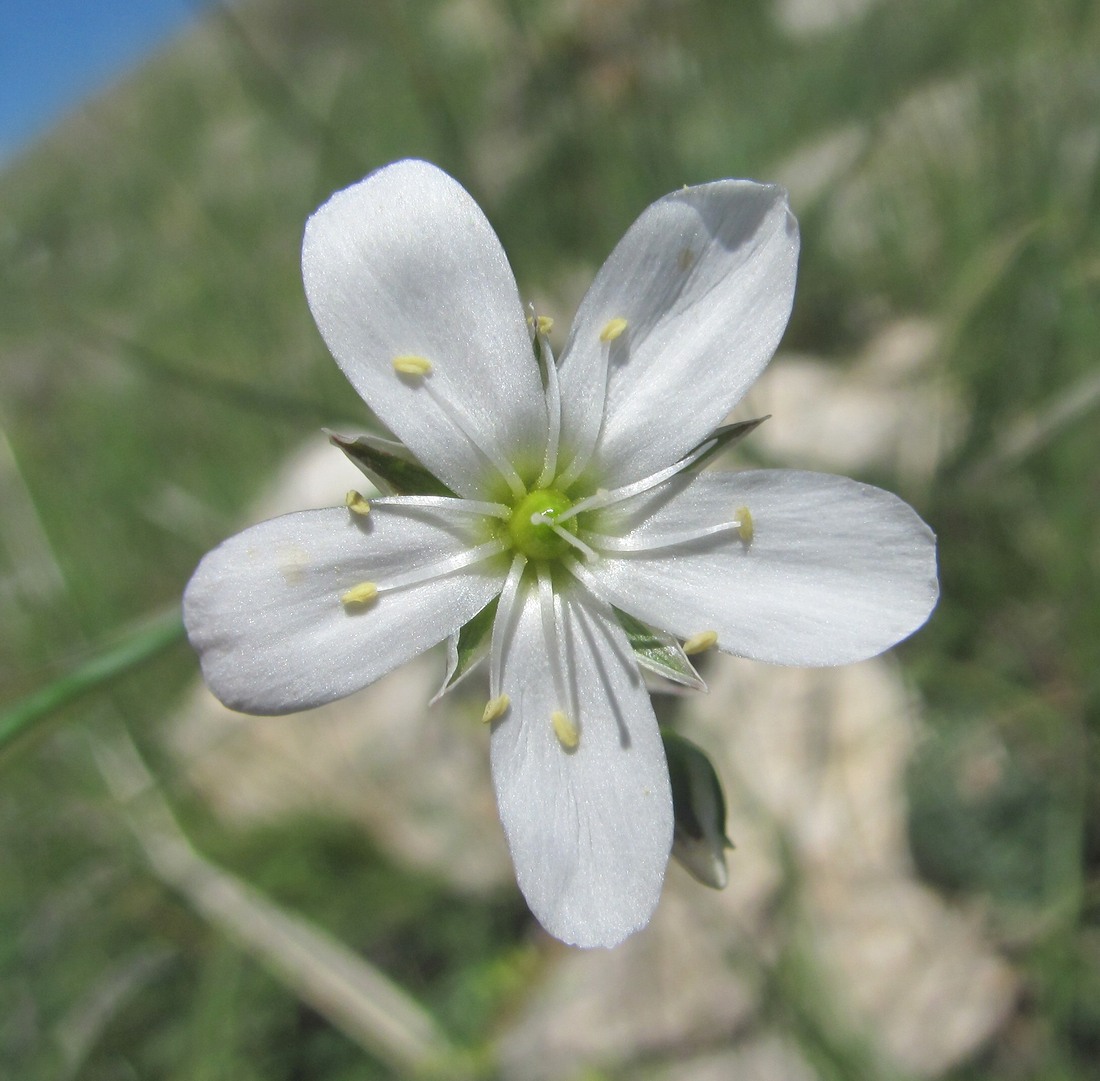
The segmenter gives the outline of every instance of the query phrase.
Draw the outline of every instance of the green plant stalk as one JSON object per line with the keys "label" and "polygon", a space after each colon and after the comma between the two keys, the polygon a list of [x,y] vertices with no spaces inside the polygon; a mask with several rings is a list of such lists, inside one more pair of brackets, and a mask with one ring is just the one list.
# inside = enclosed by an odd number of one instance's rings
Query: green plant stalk
{"label": "green plant stalk", "polygon": [[100,649],[94,656],[53,681],[0,711],[0,752],[4,751],[17,739],[26,734],[56,711],[90,692],[106,685],[157,655],[184,637],[184,630],[179,610],[174,606],[170,611],[144,623],[121,640]]}

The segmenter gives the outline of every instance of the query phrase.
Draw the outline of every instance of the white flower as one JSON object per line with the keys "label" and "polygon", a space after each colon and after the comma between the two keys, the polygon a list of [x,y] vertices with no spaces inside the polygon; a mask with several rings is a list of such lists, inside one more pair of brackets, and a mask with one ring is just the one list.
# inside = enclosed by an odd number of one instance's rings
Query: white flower
{"label": "white flower", "polygon": [[[674,192],[648,208],[615,249],[584,298],[560,361],[555,365],[539,321],[532,334],[501,244],[472,198],[448,175],[423,162],[403,160],[334,195],[307,223],[302,257],[307,298],[323,337],[353,386],[415,459],[448,493],[393,496],[333,509],[286,515],[232,537],[204,558],[185,593],[185,620],[210,687],[229,707],[253,713],[281,713],[313,707],[351,693],[444,639],[452,640],[448,685],[464,672],[481,635],[489,645],[491,764],[499,808],[522,892],[545,929],[570,944],[610,947],[645,925],[657,903],[672,841],[673,811],[661,737],[637,661],[688,684],[700,685],[677,640],[782,665],[835,665],[867,658],[891,646],[924,623],[938,596],[933,535],[914,512],[892,494],[844,478],[796,471],[699,472],[714,431],[772,357],[793,301],[799,235],[782,190],[745,181],[721,181]],[[640,622],[659,630],[637,657],[632,647]],[[359,447],[376,455],[383,443],[368,440]]]}

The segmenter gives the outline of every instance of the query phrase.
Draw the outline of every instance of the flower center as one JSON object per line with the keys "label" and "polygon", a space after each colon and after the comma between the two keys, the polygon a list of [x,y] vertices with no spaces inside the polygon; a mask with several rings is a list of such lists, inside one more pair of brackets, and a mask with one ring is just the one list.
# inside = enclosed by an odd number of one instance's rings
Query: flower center
{"label": "flower center", "polygon": [[560,558],[573,546],[569,538],[576,535],[577,521],[575,516],[560,525],[555,523],[555,518],[572,508],[572,502],[562,493],[554,489],[540,489],[528,493],[516,504],[508,524],[508,533],[514,548],[527,557],[537,560],[546,560]]}

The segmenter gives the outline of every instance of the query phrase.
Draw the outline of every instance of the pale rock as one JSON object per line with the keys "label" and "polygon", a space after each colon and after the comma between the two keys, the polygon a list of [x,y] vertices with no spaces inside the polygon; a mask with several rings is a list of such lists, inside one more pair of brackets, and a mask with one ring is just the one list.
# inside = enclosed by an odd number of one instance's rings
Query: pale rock
{"label": "pale rock", "polygon": [[[749,1023],[756,1009],[758,996],[751,978],[726,963],[719,952],[730,934],[729,916],[718,907],[697,904],[697,887],[684,877],[677,886],[670,883],[650,927],[613,950],[576,951],[555,945],[556,964],[527,1000],[523,1010],[499,1041],[498,1053],[503,1075],[516,1081],[545,1081],[582,1076],[581,1069],[620,1068],[623,1064],[661,1056],[682,1048],[715,1046]],[[672,871],[670,880],[681,875]]]}
{"label": "pale rock", "polygon": [[[918,729],[917,706],[888,658],[828,670],[783,669],[716,655],[703,658],[710,693],[679,698],[681,729],[713,758],[729,801],[730,886],[720,894],[702,888],[673,864],[652,925],[613,951],[577,951],[537,934],[541,960],[533,983],[502,1024],[497,1045],[502,1076],[520,1081],[582,1077],[592,1068],[623,1069],[654,1081],[701,1081],[728,1076],[809,1080],[815,1074],[765,1007],[779,963],[793,957],[814,975],[813,987],[786,987],[808,1009],[863,1042],[882,1068],[930,1078],[964,1060],[989,1038],[1011,1008],[1016,985],[1011,970],[985,943],[980,924],[915,880],[907,843],[904,771]],[[486,693],[477,676],[430,709],[444,667],[438,651],[403,667],[354,697],[307,714],[258,719],[229,712],[199,688],[172,726],[171,739],[187,776],[227,821],[246,825],[308,811],[359,823],[392,858],[440,876],[464,892],[506,888],[513,875],[495,809],[488,767],[488,734],[478,720]],[[921,399],[926,359],[939,338],[936,328],[920,321],[889,324],[849,372],[809,360],[777,359],[744,413],[780,414],[753,435],[767,454],[794,464],[856,471],[882,461],[926,478],[942,443],[928,436],[943,419],[935,398]],[[339,505],[349,486],[368,491],[361,475],[334,449],[318,442],[293,462],[247,521],[302,507]]]}
{"label": "pale rock", "polygon": [[677,1063],[640,1071],[637,1081],[816,1081],[817,1075],[806,1062],[793,1042],[778,1035],[764,1032],[736,1041],[730,1049],[715,1053],[705,1053]]}
{"label": "pale rock", "polygon": [[778,23],[792,38],[801,39],[823,34],[857,20],[883,0],[776,0],[775,11]]}
{"label": "pale rock", "polygon": [[938,328],[926,320],[911,318],[887,322],[845,366],[812,356],[781,354],[769,367],[736,411],[739,418],[770,414],[772,418],[751,435],[753,449],[786,466],[856,474],[871,468],[896,472],[908,488],[927,484],[940,460],[956,442],[964,425],[959,400],[933,363],[942,338]]}

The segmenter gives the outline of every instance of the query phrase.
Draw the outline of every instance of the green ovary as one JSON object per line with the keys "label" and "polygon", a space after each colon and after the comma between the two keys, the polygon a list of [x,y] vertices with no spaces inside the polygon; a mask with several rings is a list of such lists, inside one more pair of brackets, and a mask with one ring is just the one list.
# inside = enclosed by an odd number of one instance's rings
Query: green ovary
{"label": "green ovary", "polygon": [[[538,515],[554,518],[568,511],[573,503],[562,493],[553,489],[532,491],[522,498],[515,507],[508,524],[508,535],[514,548],[531,559],[544,560],[559,558],[569,550],[570,546],[550,525],[532,522],[532,517]],[[571,518],[558,527],[575,535],[576,531],[576,518]]]}

